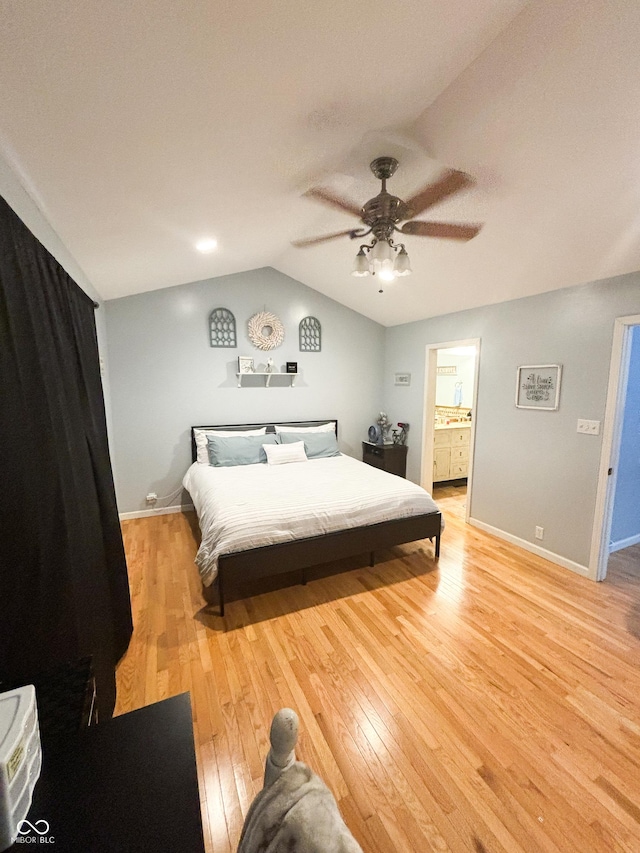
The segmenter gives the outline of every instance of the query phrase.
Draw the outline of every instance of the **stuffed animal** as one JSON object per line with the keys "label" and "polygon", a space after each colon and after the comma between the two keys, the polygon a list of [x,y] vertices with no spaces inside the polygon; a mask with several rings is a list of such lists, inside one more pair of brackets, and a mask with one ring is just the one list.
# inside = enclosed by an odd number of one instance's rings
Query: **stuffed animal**
{"label": "stuffed animal", "polygon": [[266,761],[264,787],[254,800],[246,816],[237,853],[364,853],[353,837],[341,816],[335,799],[325,783],[305,764],[296,760],[295,751],[298,729],[298,717],[292,709],[281,709],[274,717],[270,732],[271,748]]}

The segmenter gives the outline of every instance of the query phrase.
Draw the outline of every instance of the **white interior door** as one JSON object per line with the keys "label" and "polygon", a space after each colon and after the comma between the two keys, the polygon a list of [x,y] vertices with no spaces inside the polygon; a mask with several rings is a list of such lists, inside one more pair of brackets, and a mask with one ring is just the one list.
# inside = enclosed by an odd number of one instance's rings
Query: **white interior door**
{"label": "white interior door", "polygon": [[603,437],[589,567],[589,577],[599,581],[604,580],[607,569],[617,471],[619,461],[621,436],[629,366],[631,331],[634,326],[640,325],[640,315],[631,315],[615,319],[607,398],[603,431]]}

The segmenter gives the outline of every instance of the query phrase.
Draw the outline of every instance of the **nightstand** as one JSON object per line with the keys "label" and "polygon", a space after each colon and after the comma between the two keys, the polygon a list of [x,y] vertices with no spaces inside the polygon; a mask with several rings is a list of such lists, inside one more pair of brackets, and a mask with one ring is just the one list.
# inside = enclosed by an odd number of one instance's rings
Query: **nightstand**
{"label": "nightstand", "polygon": [[407,446],[394,444],[377,445],[370,442],[362,441],[362,461],[377,468],[402,477],[406,477],[406,466]]}

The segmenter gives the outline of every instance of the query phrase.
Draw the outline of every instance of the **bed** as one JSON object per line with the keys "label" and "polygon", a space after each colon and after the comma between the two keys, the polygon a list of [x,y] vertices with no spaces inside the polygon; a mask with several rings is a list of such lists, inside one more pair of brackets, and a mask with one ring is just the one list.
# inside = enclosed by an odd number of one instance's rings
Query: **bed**
{"label": "bed", "polygon": [[[240,578],[245,582],[298,570],[302,572],[302,583],[306,583],[305,568],[368,552],[373,567],[375,551],[428,537],[434,544],[434,559],[439,557],[442,516],[429,494],[417,485],[337,452],[337,419],[328,420],[191,427],[192,463],[183,481],[196,509],[202,537],[196,560],[204,587],[210,588],[217,579],[220,614],[224,616],[226,582],[231,578]],[[210,465],[202,435],[207,437],[209,452],[217,453],[220,447],[248,444],[266,446],[271,460],[299,449],[301,435],[310,458],[291,464],[235,464],[214,455]],[[326,442],[316,431],[331,432],[336,453],[314,457],[314,444]],[[286,449],[271,450],[279,442],[289,442]],[[264,436],[239,441],[236,437],[256,434]]]}

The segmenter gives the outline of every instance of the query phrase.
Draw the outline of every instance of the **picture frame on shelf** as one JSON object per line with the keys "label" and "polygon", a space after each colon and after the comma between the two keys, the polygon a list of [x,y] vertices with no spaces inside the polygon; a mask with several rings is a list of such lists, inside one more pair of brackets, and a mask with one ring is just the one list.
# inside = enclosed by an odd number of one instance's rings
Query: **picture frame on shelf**
{"label": "picture frame on shelf", "polygon": [[238,373],[243,374],[251,374],[255,372],[254,360],[253,357],[248,357],[238,356]]}
{"label": "picture frame on shelf", "polygon": [[561,383],[562,366],[558,364],[544,364],[542,365],[525,365],[517,367],[517,379],[515,404],[517,408],[553,411],[558,409]]}
{"label": "picture frame on shelf", "polygon": [[286,373],[293,374],[297,373],[298,371],[298,366],[297,362],[290,361],[286,361]]}

